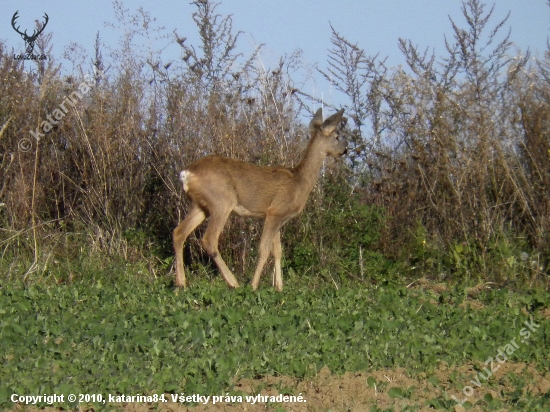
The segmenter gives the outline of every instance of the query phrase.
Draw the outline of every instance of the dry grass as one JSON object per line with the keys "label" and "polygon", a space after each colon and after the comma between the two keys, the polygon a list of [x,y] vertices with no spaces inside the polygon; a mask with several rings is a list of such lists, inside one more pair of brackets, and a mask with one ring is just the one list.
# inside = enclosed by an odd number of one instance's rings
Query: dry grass
{"label": "dry grass", "polygon": [[[260,164],[295,165],[304,146],[305,134],[299,116],[309,101],[288,74],[300,68],[299,56],[284,57],[273,70],[256,63],[258,50],[245,58],[235,52],[239,36],[233,31],[230,18],[216,15],[216,7],[206,8],[207,2],[197,2],[196,22],[214,22],[213,31],[202,35],[200,47],[190,47],[183,38],[151,29],[137,30],[152,18],[142,10],[134,17],[124,10],[115,10],[120,25],[127,28],[121,47],[104,56],[99,38],[91,67],[75,57],[73,74],[64,77],[54,59],[28,72],[0,43],[0,227],[0,247],[6,257],[19,255],[17,248],[24,244],[34,268],[47,250],[54,249],[58,233],[88,232],[91,245],[116,253],[118,243],[130,231],[142,232],[163,258],[171,254],[170,233],[187,210],[176,172],[205,154],[220,154]],[[341,163],[330,170],[348,176],[349,191],[368,203],[380,206],[388,217],[378,247],[387,257],[419,263],[423,270],[440,275],[440,264],[452,268],[449,273],[503,280],[514,273],[532,283],[548,282],[547,269],[550,246],[550,132],[550,56],[529,67],[526,57],[507,61],[508,42],[497,42],[490,57],[478,48],[473,54],[460,54],[473,44],[459,30],[441,66],[403,40],[400,45],[409,65],[407,71],[388,70],[382,60],[369,56],[334,31],[330,73],[336,88],[348,94],[350,119],[347,137],[353,150],[348,159],[349,171]],[[243,232],[256,236],[256,223],[233,221],[220,242],[234,245],[227,261],[247,264],[253,239],[243,239]],[[38,142],[30,132],[39,128],[85,80],[90,88]],[[157,36],[182,45],[182,61],[164,62],[160,51],[140,49],[131,45]],[[308,207],[321,215],[328,207],[337,208],[322,189],[331,180],[323,178]],[[42,38],[40,48],[48,50],[50,37]],[[191,253],[198,258],[197,243],[191,240]],[[521,250],[529,253],[529,261],[518,260]],[[465,251],[454,255],[462,243]],[[425,250],[436,245],[431,256]],[[213,52],[203,56],[200,49]]]}

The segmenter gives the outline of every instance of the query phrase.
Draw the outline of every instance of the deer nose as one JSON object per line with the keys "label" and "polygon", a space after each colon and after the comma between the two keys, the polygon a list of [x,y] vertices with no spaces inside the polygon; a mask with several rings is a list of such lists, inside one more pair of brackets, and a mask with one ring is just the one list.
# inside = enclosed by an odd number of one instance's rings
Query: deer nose
{"label": "deer nose", "polygon": [[342,141],[341,143],[342,151],[342,155],[343,155],[347,154],[348,150],[348,145],[346,141]]}

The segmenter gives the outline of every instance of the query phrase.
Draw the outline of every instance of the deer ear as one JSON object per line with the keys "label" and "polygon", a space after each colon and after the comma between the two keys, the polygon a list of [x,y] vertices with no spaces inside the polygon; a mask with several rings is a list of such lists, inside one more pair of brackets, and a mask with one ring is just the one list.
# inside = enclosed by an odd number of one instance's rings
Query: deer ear
{"label": "deer ear", "polygon": [[323,117],[322,108],[319,108],[311,121],[309,127],[311,133],[312,133],[317,129],[323,125]]}
{"label": "deer ear", "polygon": [[331,116],[324,121],[321,127],[323,131],[323,133],[327,135],[331,133],[339,126],[342,121],[343,117],[344,109],[341,109],[341,110]]}

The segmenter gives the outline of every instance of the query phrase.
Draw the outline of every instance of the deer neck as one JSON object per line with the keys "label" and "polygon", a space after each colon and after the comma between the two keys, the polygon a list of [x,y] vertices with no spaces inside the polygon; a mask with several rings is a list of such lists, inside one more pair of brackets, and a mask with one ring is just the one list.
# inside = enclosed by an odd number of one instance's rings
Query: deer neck
{"label": "deer neck", "polygon": [[314,139],[312,139],[309,144],[300,163],[294,168],[296,180],[301,192],[307,197],[317,182],[320,170],[326,156]]}

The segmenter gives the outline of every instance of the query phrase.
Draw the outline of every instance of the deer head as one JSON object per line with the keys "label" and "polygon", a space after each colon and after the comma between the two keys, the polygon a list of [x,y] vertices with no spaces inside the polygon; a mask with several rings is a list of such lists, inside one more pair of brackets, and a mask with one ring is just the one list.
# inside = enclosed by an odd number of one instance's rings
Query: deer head
{"label": "deer head", "polygon": [[346,123],[346,119],[343,116],[344,109],[342,109],[325,120],[323,122],[323,113],[321,108],[317,110],[317,111],[309,125],[309,130],[312,137],[310,144],[318,146],[321,151],[326,155],[334,157],[339,157],[347,152],[347,143],[339,138],[338,133],[337,133],[342,123]]}

